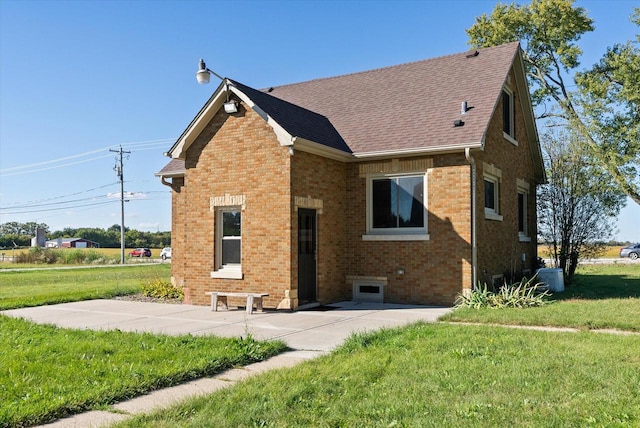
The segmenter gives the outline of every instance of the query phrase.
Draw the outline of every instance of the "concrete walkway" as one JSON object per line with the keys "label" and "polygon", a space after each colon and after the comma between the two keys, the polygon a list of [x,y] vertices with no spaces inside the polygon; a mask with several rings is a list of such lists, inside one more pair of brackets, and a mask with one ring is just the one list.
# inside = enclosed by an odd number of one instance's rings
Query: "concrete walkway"
{"label": "concrete walkway", "polygon": [[248,315],[244,310],[235,310],[212,312],[209,307],[126,301],[122,300],[92,300],[86,301],[4,311],[0,313],[8,316],[19,317],[38,323],[47,323],[69,328],[102,330],[117,329],[124,331],[146,332],[175,335],[186,334],[231,337],[251,335],[258,340],[276,339],[284,341],[292,350],[263,362],[250,365],[240,369],[233,369],[212,377],[199,379],[177,386],[160,390],[111,406],[111,411],[92,411],[45,425],[49,427],[92,427],[105,426],[135,415],[151,412],[192,397],[210,393],[251,376],[271,369],[291,366],[327,353],[340,344],[353,333],[370,331],[382,328],[399,326],[418,321],[433,322],[452,309],[448,308],[374,303],[341,302],[313,310],[293,312],[280,312],[270,311]]}

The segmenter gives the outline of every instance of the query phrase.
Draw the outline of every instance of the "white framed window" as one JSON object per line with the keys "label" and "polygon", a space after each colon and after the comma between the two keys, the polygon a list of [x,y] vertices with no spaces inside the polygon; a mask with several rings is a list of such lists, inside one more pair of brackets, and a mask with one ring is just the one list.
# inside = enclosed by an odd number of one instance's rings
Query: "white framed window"
{"label": "white framed window", "polygon": [[500,192],[501,170],[491,165],[485,163],[483,164],[484,200],[485,219],[501,221],[503,220],[500,209]]}
{"label": "white framed window", "polygon": [[518,228],[518,234],[520,242],[530,242],[531,240],[529,235],[528,220],[529,192],[529,184],[523,180],[517,179],[517,198],[518,210],[517,214]]}
{"label": "white framed window", "polygon": [[427,232],[426,185],[426,174],[421,172],[416,174],[388,175],[375,175],[367,177],[367,234],[362,236],[364,240],[425,240],[429,239]]}
{"label": "white framed window", "polygon": [[239,207],[219,207],[215,212],[215,229],[214,233],[215,241],[215,253],[214,270],[211,274],[212,278],[242,279],[242,209]]}
{"label": "white framed window", "polygon": [[503,120],[503,134],[505,138],[513,144],[517,145],[518,143],[516,139],[515,129],[514,96],[512,91],[505,86],[502,91]]}

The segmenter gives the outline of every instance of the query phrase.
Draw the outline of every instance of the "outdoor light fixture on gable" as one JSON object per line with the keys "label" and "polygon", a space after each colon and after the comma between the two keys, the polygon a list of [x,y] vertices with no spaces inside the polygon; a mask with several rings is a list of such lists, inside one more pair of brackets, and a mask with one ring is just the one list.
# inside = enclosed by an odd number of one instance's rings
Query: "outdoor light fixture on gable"
{"label": "outdoor light fixture on gable", "polygon": [[212,74],[224,82],[224,78],[213,71],[206,67],[206,64],[203,59],[199,59],[199,68],[196,74],[196,78],[199,84],[208,84],[210,81],[210,75]]}
{"label": "outdoor light fixture on gable", "polygon": [[236,101],[231,100],[224,103],[224,109],[226,113],[230,114],[237,113],[238,111],[238,106]]}
{"label": "outdoor light fixture on gable", "polygon": [[[196,79],[199,84],[207,84],[210,82],[210,78],[211,74],[218,78],[226,83],[226,79],[221,76],[213,71],[206,67],[206,64],[203,59],[200,59],[199,64],[199,68],[196,74]],[[228,99],[228,93],[227,96],[227,102],[224,103],[224,109],[226,113],[231,114],[238,112],[238,105],[237,101]]]}

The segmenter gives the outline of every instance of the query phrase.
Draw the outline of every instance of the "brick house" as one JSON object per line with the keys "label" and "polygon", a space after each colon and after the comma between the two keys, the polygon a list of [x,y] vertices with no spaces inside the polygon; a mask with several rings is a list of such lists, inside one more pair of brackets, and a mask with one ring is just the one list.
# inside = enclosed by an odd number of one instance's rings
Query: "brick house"
{"label": "brick house", "polygon": [[[185,289],[186,303],[208,304],[207,291],[269,292],[265,307],[288,309],[352,299],[414,304],[448,305],[479,281],[498,281],[508,272],[531,272],[536,259],[536,186],[546,180],[519,43],[510,44],[358,73],[259,90],[225,78],[167,154],[172,160],[157,174],[172,190],[172,280]],[[228,114],[222,106],[233,102],[238,112]]]}

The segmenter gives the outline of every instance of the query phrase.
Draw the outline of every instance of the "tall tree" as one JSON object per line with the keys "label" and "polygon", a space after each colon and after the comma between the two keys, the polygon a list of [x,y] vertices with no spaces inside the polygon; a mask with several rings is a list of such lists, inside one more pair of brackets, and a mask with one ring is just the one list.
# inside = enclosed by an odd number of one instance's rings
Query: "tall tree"
{"label": "tall tree", "polygon": [[32,236],[35,232],[38,227],[45,229],[45,233],[49,233],[49,226],[44,223],[29,222],[25,223],[15,222],[8,222],[6,223],[0,224],[0,235],[6,235],[10,234],[19,235],[25,235]]}
{"label": "tall tree", "polygon": [[613,230],[613,222],[624,203],[625,196],[620,194],[612,183],[604,177],[605,172],[594,162],[582,140],[582,136],[569,132],[549,132],[543,134],[542,145],[548,182],[538,189],[538,232],[543,241],[547,243],[556,266],[562,268],[568,280],[573,275],[580,259],[596,255],[602,245],[600,243],[608,240]]}
{"label": "tall tree", "polygon": [[[569,125],[583,137],[584,142],[615,182],[619,188],[640,205],[640,186],[637,161],[640,154],[637,139],[628,144],[617,142],[623,132],[631,138],[637,132],[639,116],[612,115],[611,111],[619,111],[621,105],[637,106],[637,77],[634,72],[638,56],[638,49],[614,49],[603,58],[604,64],[584,74],[584,80],[580,87],[584,93],[572,93],[568,88],[574,84],[570,74],[577,69],[582,51],[577,42],[582,35],[594,29],[593,20],[588,17],[585,8],[573,7],[574,0],[532,0],[530,5],[497,4],[490,15],[482,14],[467,31],[470,45],[477,47],[493,46],[513,41],[521,41],[528,79],[533,91],[532,100],[537,109],[539,119],[555,119]],[[606,106],[599,104],[588,107],[603,94],[611,98]],[[599,75],[603,82],[615,74],[617,80],[609,85],[596,85]],[[622,63],[621,58],[630,58],[633,66],[627,67]],[[625,117],[625,121],[614,121],[612,116]],[[609,153],[612,149],[623,151],[622,155]],[[631,42],[624,46],[633,48]],[[604,68],[609,74],[601,73]]]}
{"label": "tall tree", "polygon": [[[640,38],[640,33],[634,42],[630,41],[610,47],[598,63],[585,72],[576,74],[576,81],[580,90],[579,104],[584,117],[584,121],[590,132],[598,141],[596,157],[606,165],[607,170],[618,170],[621,176],[617,181],[623,191],[630,195],[637,195],[640,188],[640,49],[638,45]],[[631,20],[640,27],[640,8],[636,8]],[[638,198],[633,198],[639,203]]]}

